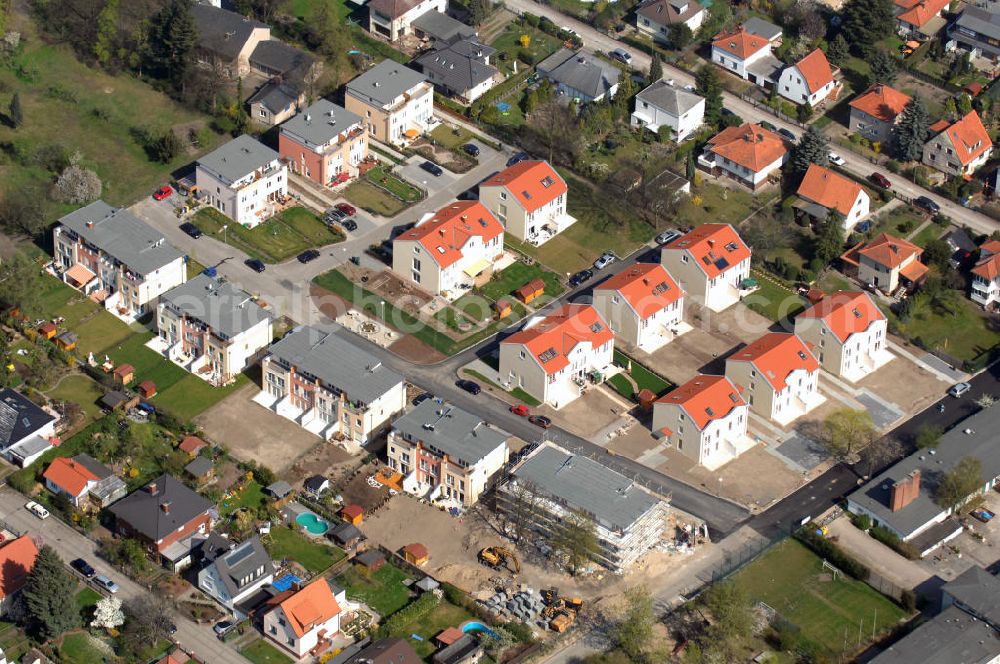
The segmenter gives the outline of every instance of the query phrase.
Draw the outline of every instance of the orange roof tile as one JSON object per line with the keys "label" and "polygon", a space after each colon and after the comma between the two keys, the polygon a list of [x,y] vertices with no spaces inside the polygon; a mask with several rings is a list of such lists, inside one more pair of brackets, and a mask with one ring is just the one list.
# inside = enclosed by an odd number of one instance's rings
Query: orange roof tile
{"label": "orange roof tile", "polygon": [[184,437],[184,438],[179,445],[179,449],[189,454],[194,455],[198,454],[202,449],[208,446],[208,443],[197,436],[190,435]]}
{"label": "orange roof tile", "polygon": [[779,160],[789,151],[781,137],[755,124],[745,124],[738,127],[728,127],[710,139],[707,144],[711,151],[737,164],[757,173]]}
{"label": "orange roof tile", "polygon": [[0,547],[0,598],[6,597],[20,590],[26,583],[28,574],[32,569],[39,552],[38,548],[33,540],[27,535],[23,535]]}
{"label": "orange roof tile", "polygon": [[983,253],[989,253],[991,254],[1000,253],[1000,240],[988,240],[980,246],[981,255]]}
{"label": "orange roof tile", "polygon": [[192,661],[188,654],[179,649],[178,649],[163,657],[161,660],[158,660],[157,664],[187,664]]}
{"label": "orange roof tile", "polygon": [[57,457],[50,464],[43,474],[44,478],[72,496],[80,496],[87,487],[88,482],[96,482],[100,479],[83,465],[70,458],[62,457]]}
{"label": "orange roof tile", "polygon": [[125,364],[120,365],[114,370],[113,375],[121,377],[135,372],[134,367],[130,364],[125,363]]}
{"label": "orange roof tile", "polygon": [[463,255],[462,250],[471,237],[478,236],[485,242],[492,240],[503,232],[503,225],[478,201],[458,201],[441,208],[433,217],[397,237],[396,241],[418,241],[442,269],[459,261]]}
{"label": "orange roof tile", "polygon": [[884,122],[894,122],[896,118],[910,101],[912,97],[881,83],[875,83],[849,103],[850,106]]}
{"label": "orange roof tile", "polygon": [[614,334],[593,306],[581,304],[566,304],[537,322],[503,340],[501,344],[523,344],[527,350],[541,365],[546,374],[554,374],[569,364],[567,356],[578,343],[589,342],[593,348],[597,348],[614,339]]}
{"label": "orange roof tile", "polygon": [[953,146],[957,157],[961,163],[965,165],[977,158],[992,147],[992,142],[978,114],[971,110],[968,114],[942,131]]}
{"label": "orange roof tile", "polygon": [[939,14],[945,7],[949,6],[950,0],[896,0],[895,5],[905,10],[896,16],[897,20],[904,22],[917,27],[923,27],[926,23]]}
{"label": "orange roof tile", "polygon": [[421,543],[411,543],[404,546],[402,550],[404,554],[408,554],[417,559],[427,558],[429,554],[426,546]]}
{"label": "orange roof tile", "polygon": [[526,160],[518,163],[498,173],[484,182],[480,186],[496,186],[506,188],[529,214],[544,206],[559,196],[567,193],[568,189],[565,182],[547,161]]}
{"label": "orange roof tile", "polygon": [[949,121],[941,119],[935,122],[929,126],[929,130],[930,130],[932,134],[938,134],[942,131],[949,126]]}
{"label": "orange roof tile", "polygon": [[700,374],[662,397],[656,403],[674,404],[681,407],[699,429],[704,429],[711,421],[724,418],[735,408],[747,404],[730,380],[724,376],[713,376]]}
{"label": "orange roof tile", "polygon": [[637,263],[630,268],[623,270],[594,289],[618,292],[642,320],[649,318],[679,299],[683,297],[683,292],[664,267],[657,263]]}
{"label": "orange roof tile", "polygon": [[858,251],[859,254],[880,265],[892,269],[897,267],[914,255],[918,258],[922,255],[922,248],[905,240],[886,233],[881,233],[870,241]]}
{"label": "orange roof tile", "polygon": [[811,307],[799,314],[798,318],[810,318],[824,321],[833,334],[843,343],[853,334],[867,330],[873,322],[886,319],[884,315],[867,293],[855,291],[838,291],[827,296]]}
{"label": "orange roof tile", "polygon": [[741,59],[745,59],[764,48],[769,46],[769,41],[763,37],[749,33],[742,26],[733,31],[721,33],[714,38],[712,45]]}
{"label": "orange roof tile", "polygon": [[316,626],[325,623],[340,612],[340,608],[328,583],[324,578],[320,578],[305,586],[280,603],[279,607],[284,613],[290,625],[297,636],[301,637]]}
{"label": "orange roof tile", "polygon": [[443,645],[450,645],[463,636],[464,632],[453,626],[449,626],[434,637],[436,641],[437,641]]}
{"label": "orange roof tile", "polygon": [[829,63],[823,51],[817,48],[799,60],[795,66],[803,76],[810,93],[814,93],[833,81],[833,74]]}
{"label": "orange roof tile", "polygon": [[835,209],[846,216],[850,214],[863,190],[859,184],[824,167],[816,164],[811,164],[808,169],[797,191],[799,196],[818,204],[827,209]]}
{"label": "orange roof tile", "polygon": [[992,253],[980,259],[972,270],[972,273],[989,281],[996,279],[1000,274],[1000,253]]}
{"label": "orange roof tile", "polygon": [[751,362],[760,376],[770,384],[775,391],[779,392],[786,387],[786,379],[794,370],[802,369],[811,372],[819,370],[819,364],[802,340],[793,333],[774,332],[766,334],[737,352],[726,361]]}
{"label": "orange roof tile", "polygon": [[751,251],[731,225],[710,223],[697,227],[688,233],[665,246],[666,250],[683,250],[688,252],[708,278],[713,278],[751,257]]}
{"label": "orange roof tile", "polygon": [[916,283],[926,275],[929,270],[929,267],[918,261],[914,260],[900,269],[900,275],[912,282]]}

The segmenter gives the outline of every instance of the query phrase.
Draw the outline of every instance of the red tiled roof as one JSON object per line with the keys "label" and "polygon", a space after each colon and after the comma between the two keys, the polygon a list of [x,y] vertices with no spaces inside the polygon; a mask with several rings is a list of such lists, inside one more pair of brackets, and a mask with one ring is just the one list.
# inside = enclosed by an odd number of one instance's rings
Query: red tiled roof
{"label": "red tiled roof", "polygon": [[291,596],[280,603],[279,607],[284,613],[296,636],[301,637],[316,626],[325,623],[340,612],[340,608],[328,583],[324,578],[320,578],[305,586]]}
{"label": "red tiled roof", "polygon": [[814,93],[821,89],[828,84],[833,82],[833,74],[829,63],[823,51],[817,48],[798,61],[795,65],[798,70],[802,74],[810,93]]}
{"label": "red tiled roof", "polygon": [[704,429],[712,420],[725,418],[734,408],[747,404],[730,380],[724,376],[699,375],[660,398],[656,403],[674,404],[680,406],[700,430]]}
{"label": "red tiled roof", "polygon": [[0,598],[6,597],[19,591],[26,583],[28,574],[32,569],[39,552],[38,548],[33,540],[27,535],[23,535],[0,547]]}
{"label": "red tiled roof", "polygon": [[793,333],[774,332],[766,334],[734,354],[728,361],[751,362],[760,376],[769,383],[777,393],[786,387],[786,379],[794,370],[803,369],[809,372],[819,370],[819,364],[802,340]]}
{"label": "red tiled roof", "polygon": [[901,21],[917,27],[923,27],[926,23],[939,14],[943,9],[949,5],[950,0],[896,0],[895,5],[905,10],[896,16],[897,20]]}
{"label": "red tiled roof", "polygon": [[402,550],[404,554],[408,554],[417,559],[425,558],[429,556],[427,547],[421,543],[411,543],[404,546]]}
{"label": "red tiled roof", "polygon": [[797,191],[798,195],[830,210],[835,209],[846,216],[852,211],[858,198],[863,190],[859,184],[824,167],[816,164],[811,164],[808,169]]}
{"label": "red tiled roof", "polygon": [[851,101],[849,105],[869,115],[885,122],[894,122],[896,118],[910,101],[911,97],[882,83],[875,83],[866,91]]}
{"label": "red tiled roof", "polygon": [[481,236],[484,243],[495,238],[503,232],[503,225],[478,201],[458,201],[450,204],[441,209],[431,218],[397,237],[396,241],[418,241],[442,269],[459,261],[463,255],[462,250],[472,236]]}
{"label": "red tiled roof", "polygon": [[985,258],[980,259],[972,270],[972,273],[989,281],[996,279],[1000,274],[1000,253],[988,254]]}
{"label": "red tiled roof", "polygon": [[189,454],[194,455],[198,454],[202,449],[208,446],[207,442],[196,436],[185,436],[179,445],[179,449]]}
{"label": "red tiled roof", "polygon": [[445,646],[450,645],[463,636],[464,633],[456,627],[450,626],[445,629],[435,636],[435,640]]}
{"label": "red tiled roof", "polygon": [[62,457],[57,457],[50,464],[43,474],[44,478],[70,495],[79,496],[84,492],[89,482],[96,482],[100,479],[83,465],[70,458]]}
{"label": "red tiled roof", "polygon": [[983,253],[988,253],[993,254],[1000,253],[1000,240],[988,240],[980,246],[981,255]]}
{"label": "red tiled roof", "polygon": [[158,660],[157,664],[188,664],[191,660],[188,654],[181,650],[177,649],[163,657],[161,660]]}
{"label": "red tiled roof", "polygon": [[873,322],[886,319],[884,315],[867,293],[854,291],[839,291],[825,297],[816,304],[799,314],[798,318],[810,318],[823,320],[840,342],[844,343],[853,334],[867,330]]}
{"label": "red tiled roof", "polygon": [[126,363],[118,366],[114,371],[113,375],[120,377],[135,373],[134,367],[130,364]]}
{"label": "red tiled roof", "polygon": [[900,268],[900,275],[912,282],[916,283],[926,275],[930,268],[917,260],[915,260]]}
{"label": "red tiled roof", "polygon": [[362,516],[364,512],[362,506],[355,504],[350,504],[343,507],[340,511],[341,514],[348,518],[353,519]]}
{"label": "red tiled roof", "polygon": [[769,46],[769,41],[763,37],[749,33],[742,26],[731,32],[723,32],[716,36],[712,43],[713,47],[718,48],[740,59],[745,59],[757,52]]}
{"label": "red tiled roof", "polygon": [[498,173],[484,182],[479,186],[496,186],[506,188],[529,214],[544,206],[559,196],[567,193],[568,189],[565,182],[548,162],[528,160],[520,162]]}
{"label": "red tiled roof", "polygon": [[684,296],[682,291],[664,267],[657,263],[637,263],[630,268],[623,270],[594,289],[618,292],[642,320],[649,318]]}
{"label": "red tiled roof", "polygon": [[517,344],[524,345],[526,349],[541,365],[546,374],[554,374],[569,364],[567,356],[578,343],[589,342],[593,348],[597,348],[614,339],[614,334],[593,306],[581,304],[566,304],[530,327],[524,329],[503,340],[501,344]]}
{"label": "red tiled roof", "polygon": [[923,250],[919,246],[886,233],[882,233],[875,237],[859,250],[859,254],[880,265],[892,269],[897,267],[914,255],[919,258]]}
{"label": "red tiled roof", "polygon": [[974,160],[992,147],[992,142],[978,114],[974,110],[942,131],[953,146],[957,157],[963,166]]}
{"label": "red tiled roof", "polygon": [[690,253],[692,258],[708,278],[713,278],[751,257],[751,251],[731,225],[710,223],[699,226],[664,247],[669,250],[684,250]]}
{"label": "red tiled roof", "polygon": [[788,151],[782,138],[758,125],[749,123],[738,127],[728,127],[710,139],[707,144],[711,151],[757,174],[783,157]]}

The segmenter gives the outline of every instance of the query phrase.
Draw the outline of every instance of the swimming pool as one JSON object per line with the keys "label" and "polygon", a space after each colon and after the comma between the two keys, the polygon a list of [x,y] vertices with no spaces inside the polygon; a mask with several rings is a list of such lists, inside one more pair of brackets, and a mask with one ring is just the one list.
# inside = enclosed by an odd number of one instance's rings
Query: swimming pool
{"label": "swimming pool", "polygon": [[498,634],[480,622],[476,621],[468,621],[461,626],[461,630],[465,633],[480,632],[484,633],[495,639],[499,640]]}
{"label": "swimming pool", "polygon": [[295,520],[297,524],[301,526],[310,533],[316,535],[321,535],[327,532],[329,528],[329,523],[312,512],[304,512],[297,516]]}

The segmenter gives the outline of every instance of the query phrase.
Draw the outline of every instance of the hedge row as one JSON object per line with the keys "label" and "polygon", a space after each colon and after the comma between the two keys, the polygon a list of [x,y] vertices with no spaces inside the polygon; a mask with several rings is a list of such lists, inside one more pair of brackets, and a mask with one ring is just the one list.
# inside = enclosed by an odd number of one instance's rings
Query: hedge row
{"label": "hedge row", "polygon": [[911,560],[915,560],[920,558],[920,553],[915,546],[908,542],[904,541],[891,531],[883,526],[876,526],[869,529],[868,533],[873,538],[889,547],[901,555]]}
{"label": "hedge row", "polygon": [[426,592],[417,599],[390,616],[383,624],[380,630],[382,636],[387,637],[399,634],[404,627],[422,618],[438,606],[440,599],[432,592]]}
{"label": "hedge row", "polygon": [[870,571],[866,566],[845,552],[832,541],[815,533],[819,526],[813,522],[795,532],[794,537],[843,572],[859,580],[864,581],[868,579]]}

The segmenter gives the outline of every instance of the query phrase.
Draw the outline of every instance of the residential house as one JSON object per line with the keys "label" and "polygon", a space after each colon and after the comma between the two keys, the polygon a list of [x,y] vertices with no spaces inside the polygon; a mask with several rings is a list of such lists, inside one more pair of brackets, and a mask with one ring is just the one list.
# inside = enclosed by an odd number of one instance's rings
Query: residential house
{"label": "residential house", "polygon": [[637,263],[595,286],[593,293],[593,305],[608,324],[616,339],[650,353],[668,343],[689,328],[683,323],[684,293],[664,267],[658,263]]}
{"label": "residential house", "polygon": [[853,180],[841,175],[826,167],[811,163],[797,191],[800,200],[794,205],[810,216],[825,221],[834,210],[844,216],[843,224],[845,232],[849,232],[870,213],[870,196],[864,187]]}
{"label": "residential house", "polygon": [[949,7],[949,0],[895,0],[895,15],[897,32],[904,37],[933,38],[946,25],[946,21],[942,16],[942,12]]}
{"label": "residential house", "polygon": [[653,434],[662,437],[684,455],[700,465],[712,470],[719,468],[753,446],[754,442],[747,434],[749,407],[737,388],[726,376],[699,375],[660,398],[653,405]]}
{"label": "residential house", "polygon": [[950,606],[934,617],[924,622],[900,639],[894,642],[869,661],[872,664],[948,664],[962,662],[981,664],[1000,664],[1000,634],[990,625],[968,614],[955,606]]}
{"label": "residential house", "polygon": [[258,123],[271,126],[280,124],[292,116],[305,101],[310,91],[315,92],[315,84],[322,70],[322,64],[312,54],[277,40],[260,42],[250,55],[249,62],[253,72],[270,77],[247,101],[251,111],[251,118]]}
{"label": "residential house", "polygon": [[1000,578],[975,564],[941,587],[941,601],[942,609],[954,607],[977,619],[986,623],[995,630],[1000,630]]}
{"label": "residential house", "polygon": [[171,476],[164,474],[110,506],[109,511],[114,519],[114,532],[121,536],[137,539],[150,552],[158,555],[165,566],[174,571],[184,568],[190,564],[192,551],[210,532],[217,515],[212,503]]}
{"label": "residential house", "polygon": [[87,454],[79,454],[71,458],[59,457],[52,460],[42,475],[46,489],[54,493],[65,495],[73,506],[79,508],[89,503],[98,508],[104,508],[126,495],[127,489],[126,483],[110,469]]}
{"label": "residential house", "polygon": [[923,152],[923,163],[949,175],[970,176],[981,166],[987,162],[991,154],[993,144],[977,112],[973,110],[957,121],[943,128],[925,144]]}
{"label": "residential house", "polygon": [[491,426],[479,417],[442,400],[433,398],[423,401],[407,413],[394,421],[388,437],[387,454],[389,467],[403,474],[403,488],[409,493],[435,501],[439,500],[466,508],[473,506],[490,485],[494,476],[503,469],[509,458],[507,442],[511,434]]}
{"label": "residential house", "polygon": [[10,462],[22,468],[27,467],[53,446],[56,439],[55,429],[58,419],[55,415],[37,405],[22,394],[10,388],[2,388],[0,392],[0,455]]}
{"label": "residential house", "polygon": [[655,41],[669,44],[671,40],[671,30],[674,25],[685,25],[694,33],[700,28],[706,15],[706,9],[696,0],[650,0],[641,4],[636,10],[636,26],[640,32],[649,36]]}
{"label": "residential house", "polygon": [[1000,301],[1000,241],[994,240],[987,240],[980,248],[980,257],[976,264],[971,271],[972,276],[970,296],[973,301],[985,308],[996,307],[996,303]]}
{"label": "residential house", "polygon": [[503,255],[504,227],[480,201],[457,201],[447,205],[436,213],[418,222],[416,226],[396,237],[393,243],[393,271],[430,293],[455,300],[475,284],[485,283],[492,276],[495,264]]}
{"label": "residential house", "polygon": [[256,401],[327,440],[339,436],[360,445],[367,443],[376,431],[406,407],[406,397],[403,377],[386,367],[379,359],[343,338],[310,326],[295,328],[270,347],[262,363],[262,391]]}
{"label": "residential house", "polygon": [[291,653],[297,660],[308,654],[318,655],[331,646],[333,639],[340,634],[341,605],[345,603],[345,596],[342,590],[336,595],[325,578],[321,577],[301,588],[290,591],[290,596],[281,600],[274,608],[264,614],[262,630],[265,636],[285,651]]}
{"label": "residential house", "polygon": [[839,291],[827,295],[797,316],[795,320],[795,334],[810,347],[821,366],[830,373],[852,382],[857,382],[894,358],[887,348],[887,319],[869,294],[859,291]]}
{"label": "residential house", "polygon": [[334,664],[423,664],[423,660],[418,656],[411,645],[405,639],[397,637],[378,640],[362,647],[342,661],[337,660]]}
{"label": "residential house", "polygon": [[199,159],[196,165],[196,182],[200,196],[209,205],[215,208],[238,224],[253,228],[269,218],[276,212],[276,204],[283,202],[287,197],[288,186],[287,167],[281,160],[279,154],[245,133]]}
{"label": "residential house", "polygon": [[303,485],[305,491],[315,497],[318,497],[330,489],[330,485],[329,481],[324,475],[314,475],[304,480]]}
{"label": "residential house", "polygon": [[433,86],[423,75],[387,58],[346,84],[345,105],[347,110],[361,117],[367,125],[371,138],[401,148],[430,129],[433,121]]}
{"label": "residential house", "polygon": [[0,615],[6,615],[10,609],[15,597],[25,586],[39,552],[38,547],[32,538],[26,534],[8,540],[0,546]]}
{"label": "residential house", "polygon": [[949,248],[953,251],[948,263],[956,270],[961,270],[972,267],[978,248],[973,241],[966,230],[960,228],[956,228],[945,234],[941,239],[948,244]]}
{"label": "residential house", "polygon": [[269,27],[265,24],[233,12],[201,3],[192,3],[191,10],[197,30],[196,55],[197,62],[201,65],[221,72],[228,78],[244,77],[251,73],[250,56],[260,43],[271,38]]}
{"label": "residential house", "polygon": [[505,233],[519,240],[537,246],[542,244],[572,225],[577,220],[567,213],[567,184],[551,165],[545,161],[525,160],[511,166],[482,182],[479,186],[479,200],[497,219],[504,227]]}
{"label": "residential house", "polygon": [[237,605],[274,579],[274,568],[270,556],[256,535],[230,549],[223,551],[216,557],[210,557],[207,561],[207,565],[198,572],[198,588],[217,601],[228,610],[237,610]]}
{"label": "residential house", "polygon": [[182,252],[166,241],[165,237],[126,209],[116,209],[99,200],[61,217],[53,230],[54,266],[57,276],[68,284],[103,304],[106,309],[123,316],[138,318],[154,308],[160,294],[186,281],[186,259]]}
{"label": "residential house", "polygon": [[565,48],[560,49],[537,65],[536,70],[539,75],[547,79],[554,85],[557,96],[583,103],[594,102],[612,98],[615,94],[618,88],[621,71],[615,66],[583,51],[575,51]]}
{"label": "residential house", "polygon": [[280,125],[296,114],[306,99],[306,95],[301,86],[280,79],[276,79],[264,84],[246,100],[251,118],[257,123],[269,126]]}
{"label": "residential house", "polygon": [[783,426],[806,414],[826,400],[818,391],[818,384],[820,365],[804,342],[795,333],[773,332],[766,334],[726,358],[725,376],[736,385],[752,411]]}
{"label": "residential house", "polygon": [[278,138],[278,153],[293,173],[299,174],[323,186],[338,184],[347,178],[358,176],[358,166],[369,157],[367,126],[360,117],[325,99],[320,99],[280,126]]}
{"label": "residential house", "polygon": [[853,99],[849,104],[851,109],[849,123],[850,130],[873,142],[878,142],[885,146],[889,145],[894,133],[895,127],[902,112],[912,98],[908,95],[882,83],[874,83],[864,92]]}
{"label": "residential house", "polygon": [[789,150],[784,140],[777,134],[755,124],[746,124],[736,127],[727,127],[709,140],[702,155],[698,159],[698,164],[714,174],[723,174],[755,190],[765,185],[772,176],[780,177],[780,170],[789,157]]}
{"label": "residential house", "polygon": [[511,471],[509,479],[498,488],[496,509],[508,523],[514,521],[547,539],[560,532],[566,519],[580,513],[587,514],[593,521],[599,549],[595,556],[596,562],[616,572],[623,571],[660,543],[666,522],[668,507],[666,500],[651,493],[631,479],[584,455],[577,455],[551,442],[544,442]]}
{"label": "residential house", "polygon": [[566,304],[546,315],[539,315],[530,319],[521,330],[500,341],[499,362],[499,376],[505,387],[521,389],[539,401],[558,409],[581,395],[589,382],[600,382],[611,366],[613,359],[614,334],[596,308],[590,305],[578,304]]}
{"label": "residential house", "polygon": [[781,71],[785,65],[772,54],[772,47],[781,42],[781,29],[765,21],[755,18],[733,30],[723,32],[713,38],[711,50],[711,61],[733,74],[766,89],[773,89],[778,82]]}
{"label": "residential house", "polygon": [[794,64],[790,65],[782,70],[778,82],[777,89],[780,95],[797,104],[808,104],[814,107],[825,101],[837,88],[832,69],[823,51],[816,48]]}
{"label": "residential house", "polygon": [[948,28],[947,36],[950,41],[954,41],[957,47],[970,52],[972,57],[984,57],[995,61],[1000,60],[1000,9],[990,5],[979,7],[967,4],[959,16]]}
{"label": "residential house", "polygon": [[860,243],[846,252],[841,258],[846,273],[855,277],[863,286],[875,288],[885,293],[893,293],[901,285],[913,287],[921,282],[928,272],[928,267],[919,261],[923,252],[922,248],[906,240],[885,233],[881,233],[867,242]]}
{"label": "residential house", "polygon": [[420,16],[412,22],[413,33],[421,39],[429,41],[433,44],[442,43],[449,43],[457,39],[474,39],[477,35],[476,29],[444,13],[437,11],[429,11]]}
{"label": "residential house", "polygon": [[450,41],[437,41],[433,48],[415,59],[414,63],[439,92],[454,99],[463,104],[470,104],[504,79],[498,69],[490,63],[490,57],[497,51],[491,47],[484,45],[474,38],[456,38]]}
{"label": "residential house", "polygon": [[222,385],[230,383],[250,364],[258,352],[269,344],[273,336],[273,323],[271,315],[257,304],[248,293],[237,288],[229,282],[202,274],[190,281],[167,292],[161,297],[156,318],[159,339],[152,342],[167,357],[191,372],[204,378],[213,384]]}
{"label": "residential house", "polygon": [[749,289],[748,281],[750,273],[751,250],[730,224],[707,223],[697,227],[683,236],[665,245],[661,251],[661,263],[678,284],[687,297],[692,297],[699,303],[713,311],[721,311],[736,303]]}
{"label": "residential house", "polygon": [[161,659],[157,660],[155,664],[199,664],[178,646],[176,648],[162,657]]}
{"label": "residential house", "polygon": [[432,664],[478,664],[485,656],[484,647],[478,638],[468,633],[464,633],[455,640],[432,655]]}
{"label": "residential house", "polygon": [[414,34],[413,22],[429,12],[446,13],[449,4],[444,0],[373,0],[368,3],[369,17],[368,30],[393,42],[406,35]]}
{"label": "residential house", "polygon": [[681,142],[693,134],[703,123],[705,107],[705,99],[693,92],[676,87],[668,81],[660,79],[642,91],[635,97],[635,109],[631,115],[631,126],[636,127],[644,127],[654,133],[658,133],[661,127],[669,127],[676,142]]}

